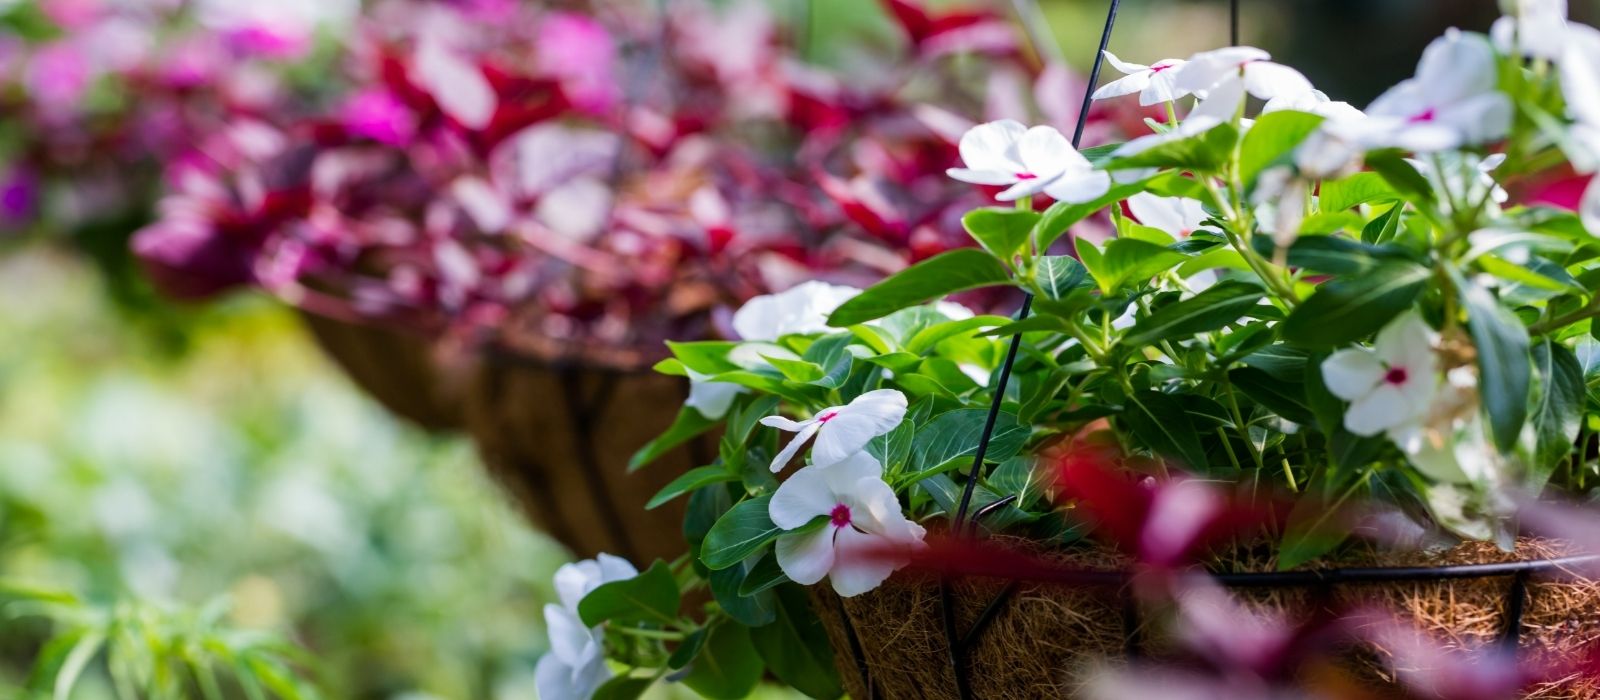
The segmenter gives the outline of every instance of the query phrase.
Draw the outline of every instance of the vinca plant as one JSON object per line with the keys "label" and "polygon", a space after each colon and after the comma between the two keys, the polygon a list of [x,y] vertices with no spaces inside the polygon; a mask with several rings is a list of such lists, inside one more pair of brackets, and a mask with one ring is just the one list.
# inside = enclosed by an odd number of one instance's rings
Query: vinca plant
{"label": "vinca plant", "polygon": [[[814,282],[747,303],[732,320],[738,339],[676,344],[657,370],[690,378],[693,392],[672,429],[639,453],[639,465],[695,435],[721,436],[715,461],[684,474],[653,501],[687,498],[687,557],[618,579],[600,577],[570,606],[573,652],[548,663],[575,692],[540,684],[547,699],[641,689],[659,681],[680,681],[710,697],[740,697],[766,671],[817,698],[840,695],[827,641],[806,609],[808,585],[855,597],[885,584],[930,534],[968,523],[1051,547],[1071,546],[1087,529],[1036,463],[1077,450],[1112,450],[1122,466],[1158,484],[1181,473],[1289,504],[1287,518],[1260,529],[1283,569],[1338,552],[1349,530],[1338,514],[1358,504],[1400,514],[1439,536],[1513,544],[1514,504],[1547,491],[1587,494],[1599,476],[1591,450],[1600,421],[1595,319],[1600,312],[1600,187],[1592,184],[1574,212],[1542,195],[1555,182],[1591,176],[1600,161],[1600,30],[1567,22],[1561,3],[1529,2],[1511,7],[1489,36],[1453,30],[1427,48],[1415,74],[1362,110],[1332,99],[1257,48],[1233,47],[1141,65],[1106,56],[1125,76],[1098,90],[1097,100],[1137,100],[1164,113],[1141,138],[1079,150],[1057,130],[1002,120],[973,127],[949,176],[981,188],[1000,203],[966,213],[964,226],[977,245],[930,257],[861,292]],[[951,298],[989,287],[1009,290],[1021,304],[1017,316],[974,315]],[[1099,241],[1074,231],[1091,219],[1110,219],[1116,235]],[[711,602],[684,618],[680,594],[706,590]]]}

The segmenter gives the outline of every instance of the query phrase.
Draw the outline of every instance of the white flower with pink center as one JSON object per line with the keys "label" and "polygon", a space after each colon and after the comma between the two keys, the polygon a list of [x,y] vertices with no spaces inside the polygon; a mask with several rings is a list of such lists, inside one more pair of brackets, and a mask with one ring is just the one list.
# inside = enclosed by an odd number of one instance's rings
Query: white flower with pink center
{"label": "white flower with pink center", "polygon": [[1501,139],[1510,131],[1513,107],[1508,96],[1498,91],[1498,65],[1494,50],[1486,38],[1452,30],[1425,49],[1414,78],[1402,82],[1380,96],[1367,110],[1373,130],[1368,147],[1396,147],[1416,152],[1432,152],[1455,149],[1464,145],[1488,143]]}
{"label": "white flower with pink center", "polygon": [[831,466],[810,466],[799,470],[779,487],[769,504],[769,516],[774,524],[787,530],[800,530],[822,515],[828,520],[818,528],[781,536],[775,543],[776,561],[790,579],[803,585],[812,585],[827,577],[838,595],[850,597],[875,589],[906,561],[896,554],[907,553],[922,543],[926,530],[906,518],[892,488],[882,479],[880,463],[868,453],[858,452]]}
{"label": "white flower with pink center", "polygon": [[1163,197],[1142,191],[1126,200],[1130,212],[1143,225],[1158,229],[1179,238],[1184,238],[1202,227],[1210,216],[1205,210],[1201,201],[1180,197]]}
{"label": "white flower with pink center", "polygon": [[874,438],[888,433],[903,421],[907,408],[907,399],[902,392],[891,389],[881,389],[862,394],[847,405],[825,408],[810,419],[795,421],[779,416],[770,416],[762,419],[760,424],[798,434],[772,461],[771,471],[777,472],[787,465],[805,444],[815,438],[816,443],[811,454],[813,465],[827,466],[842,462],[862,450]]}
{"label": "white flower with pink center", "polygon": [[1174,77],[1186,62],[1180,59],[1165,59],[1149,65],[1124,62],[1108,50],[1104,54],[1107,61],[1126,76],[1103,86],[1094,93],[1093,99],[1099,100],[1139,93],[1141,106],[1149,106],[1174,101],[1191,93],[1177,88]]}
{"label": "white flower with pink center", "polygon": [[1345,427],[1356,435],[1371,436],[1383,433],[1398,435],[1430,414],[1439,388],[1439,364],[1435,349],[1437,334],[1414,312],[1408,312],[1395,320],[1378,333],[1374,348],[1350,348],[1335,353],[1321,364],[1324,382],[1332,394],[1351,403],[1344,420]]}
{"label": "white flower with pink center", "polygon": [[1190,114],[1188,118],[1200,117],[1210,120],[1229,121],[1236,115],[1247,93],[1268,101],[1302,95],[1313,91],[1311,83],[1297,70],[1271,61],[1268,52],[1252,47],[1229,47],[1193,55],[1177,72],[1173,82],[1177,90],[1198,96],[1202,100]]}
{"label": "white flower with pink center", "polygon": [[1083,203],[1101,196],[1110,188],[1110,178],[1106,173],[1094,170],[1092,164],[1056,129],[1046,126],[1028,127],[1013,120],[1001,120],[975,126],[961,137],[959,149],[965,167],[948,169],[947,174],[954,179],[971,184],[1008,187],[996,197],[1001,201],[1013,201],[1040,193],[1071,203]]}

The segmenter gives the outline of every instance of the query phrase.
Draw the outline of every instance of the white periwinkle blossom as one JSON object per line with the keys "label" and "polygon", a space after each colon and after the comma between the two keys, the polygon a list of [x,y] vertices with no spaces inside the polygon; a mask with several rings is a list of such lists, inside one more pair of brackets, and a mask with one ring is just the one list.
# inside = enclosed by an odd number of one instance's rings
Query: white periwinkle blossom
{"label": "white periwinkle blossom", "polygon": [[1502,11],[1507,14],[1493,24],[1490,34],[1497,49],[1506,54],[1518,54],[1557,62],[1562,58],[1568,33],[1568,0],[1514,0],[1502,3]]}
{"label": "white periwinkle blossom", "polygon": [[1203,226],[1209,215],[1200,201],[1182,197],[1164,197],[1141,191],[1126,200],[1130,212],[1143,225],[1157,229],[1180,238],[1186,237]]}
{"label": "white periwinkle blossom", "polygon": [[1579,214],[1582,222],[1591,235],[1600,237],[1600,175],[1592,179],[1580,204]]}
{"label": "white periwinkle blossom", "polygon": [[1109,51],[1105,51],[1104,56],[1108,62],[1126,76],[1100,87],[1093,95],[1093,99],[1101,100],[1139,93],[1141,106],[1149,106],[1174,101],[1191,93],[1177,89],[1175,82],[1177,70],[1187,62],[1180,59],[1165,59],[1150,65],[1137,64],[1125,62]]}
{"label": "white periwinkle blossom", "polygon": [[921,545],[926,531],[905,517],[894,491],[882,478],[882,465],[868,453],[858,451],[847,460],[828,466],[808,466],[795,473],[776,490],[769,505],[769,517],[775,525],[789,531],[803,528],[821,515],[829,520],[819,529],[780,536],[775,543],[776,560],[784,573],[795,582],[811,586],[826,576],[837,593],[848,598],[875,589],[905,562],[895,555]]}
{"label": "white periwinkle blossom", "polygon": [[545,604],[544,613],[551,647],[535,667],[535,683],[539,700],[586,700],[612,675],[604,660],[602,629],[585,627],[578,613],[578,605],[583,598],[603,584],[637,577],[638,571],[632,564],[616,556],[602,553],[596,559],[570,563],[559,568],[553,579],[560,603]]}
{"label": "white periwinkle blossom", "polygon": [[1453,29],[1429,45],[1422,56],[1415,77],[1402,82],[1380,96],[1367,110],[1372,128],[1368,145],[1374,147],[1392,146],[1416,152],[1436,152],[1495,141],[1509,133],[1512,117],[1512,107],[1509,97],[1497,90],[1498,74],[1494,49],[1485,38]]}
{"label": "white periwinkle blossom", "polygon": [[1001,201],[1012,201],[1042,193],[1061,201],[1080,203],[1094,200],[1110,189],[1110,175],[1095,169],[1058,130],[1047,126],[1028,127],[1013,120],[1000,120],[975,126],[963,135],[958,147],[965,167],[948,169],[947,174],[954,179],[972,184],[1008,187],[996,197]]}
{"label": "white periwinkle blossom", "polygon": [[1351,403],[1344,419],[1344,426],[1356,435],[1369,436],[1386,433],[1393,437],[1402,435],[1431,412],[1439,383],[1439,363],[1435,350],[1436,333],[1413,311],[1401,315],[1379,332],[1374,348],[1351,348],[1334,353],[1321,366],[1324,381],[1332,394]]}
{"label": "white periwinkle blossom", "polygon": [[775,341],[786,335],[824,333],[835,330],[828,325],[827,319],[840,305],[861,293],[861,289],[815,281],[808,281],[781,292],[753,297],[734,313],[732,323],[735,332],[745,341]]}
{"label": "white periwinkle blossom", "polygon": [[1190,119],[1197,116],[1227,122],[1237,113],[1246,93],[1268,101],[1311,93],[1313,87],[1306,77],[1295,69],[1270,61],[1270,53],[1254,47],[1229,47],[1193,55],[1178,71],[1174,81],[1178,90],[1194,94],[1202,100],[1190,114]]}
{"label": "white periwinkle blossom", "polygon": [[871,439],[889,433],[903,421],[907,408],[907,398],[899,390],[880,389],[862,394],[847,405],[826,408],[808,420],[796,421],[779,416],[765,417],[759,422],[763,425],[798,434],[774,459],[770,467],[773,472],[781,471],[806,443],[815,437],[816,443],[812,453],[812,464],[826,466],[842,462],[864,448]]}

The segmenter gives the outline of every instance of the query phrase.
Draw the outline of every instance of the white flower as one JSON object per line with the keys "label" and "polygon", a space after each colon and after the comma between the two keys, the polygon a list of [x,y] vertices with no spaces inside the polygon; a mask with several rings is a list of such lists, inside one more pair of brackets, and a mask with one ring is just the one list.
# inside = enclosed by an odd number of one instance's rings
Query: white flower
{"label": "white flower", "polygon": [[812,463],[827,466],[843,461],[864,448],[871,439],[889,432],[900,424],[906,414],[907,400],[903,393],[892,389],[880,389],[860,395],[848,405],[831,407],[819,412],[812,418],[797,422],[780,416],[769,416],[759,421],[763,425],[798,434],[775,458],[770,467],[773,472],[779,472],[809,440],[816,437],[816,444],[812,452]]}
{"label": "white flower", "polygon": [[1462,366],[1449,371],[1427,414],[1416,422],[1391,432],[1391,436],[1417,469],[1434,480],[1446,483],[1497,484],[1504,472],[1498,450],[1490,445],[1479,409],[1476,374],[1471,366]]}
{"label": "white flower", "polygon": [[1093,95],[1093,99],[1099,100],[1139,93],[1141,106],[1149,106],[1176,100],[1191,93],[1178,90],[1175,84],[1176,71],[1187,62],[1179,59],[1165,59],[1148,66],[1124,62],[1107,50],[1104,54],[1107,61],[1127,76],[1100,87]]}
{"label": "white flower", "polygon": [[726,415],[733,402],[740,395],[748,390],[741,385],[728,382],[720,382],[712,380],[711,376],[691,370],[687,370],[690,383],[690,391],[683,405],[693,409],[709,420],[719,420]]}
{"label": "white flower", "polygon": [[1331,121],[1350,121],[1366,119],[1365,113],[1346,102],[1334,101],[1321,91],[1315,89],[1302,93],[1274,97],[1263,106],[1262,114],[1280,111],[1299,111],[1322,116]]}
{"label": "white flower", "polygon": [[[1501,152],[1481,159],[1474,155],[1463,153],[1444,153],[1437,156],[1444,169],[1440,173],[1429,160],[1407,159],[1410,164],[1442,190],[1451,193],[1451,199],[1474,203],[1481,201],[1502,204],[1509,200],[1509,195],[1498,183],[1491,174],[1506,161],[1507,156]],[[1454,209],[1451,201],[1441,201],[1441,206],[1448,214]]]}
{"label": "white flower", "polygon": [[1562,58],[1568,34],[1568,0],[1520,0],[1512,7],[1504,8],[1508,15],[1499,19],[1493,24],[1490,34],[1496,48],[1506,54],[1516,54],[1558,62]]}
{"label": "white flower", "polygon": [[1416,152],[1434,152],[1498,140],[1507,134],[1511,126],[1512,106],[1508,97],[1496,89],[1498,77],[1495,52],[1486,39],[1452,29],[1425,49],[1415,77],[1402,82],[1380,96],[1366,111],[1376,128],[1370,146],[1393,146]]}
{"label": "white flower", "polygon": [[1293,244],[1305,219],[1307,196],[1311,185],[1305,178],[1297,176],[1288,166],[1279,166],[1266,170],[1260,174],[1252,201],[1260,210],[1257,215],[1263,231],[1270,234],[1276,246],[1286,248]]}
{"label": "white flower", "polygon": [[1324,381],[1332,394],[1351,403],[1344,420],[1345,427],[1356,435],[1371,436],[1388,431],[1392,435],[1400,433],[1429,414],[1438,388],[1438,361],[1434,349],[1436,333],[1413,311],[1403,314],[1378,333],[1374,349],[1360,348],[1345,349],[1333,354],[1321,365]]}
{"label": "white flower", "polygon": [[1570,135],[1573,147],[1568,155],[1579,172],[1593,172],[1600,168],[1600,30],[1582,24],[1572,24],[1569,29],[1563,57],[1560,63],[1561,84],[1569,115],[1577,122]]}
{"label": "white flower", "polygon": [[605,662],[601,628],[585,628],[578,613],[578,605],[582,599],[600,585],[637,576],[638,570],[626,560],[602,552],[596,560],[587,560],[564,565],[555,573],[554,582],[560,603],[545,604],[544,613],[551,647],[535,667],[535,684],[540,700],[587,700],[612,674]]}
{"label": "white flower", "polygon": [[1145,192],[1140,192],[1126,200],[1130,212],[1141,224],[1161,230],[1176,237],[1186,237],[1194,231],[1199,229],[1210,216],[1205,210],[1200,201],[1181,197],[1163,197]]}
{"label": "white flower", "polygon": [[1590,182],[1580,203],[1579,213],[1581,221],[1591,235],[1600,237],[1600,176],[1595,176]]}
{"label": "white flower", "polygon": [[843,303],[861,293],[860,289],[814,281],[809,281],[778,293],[753,297],[737,310],[732,319],[733,328],[745,341],[774,341],[786,335],[823,333],[835,330],[827,325],[827,317]]}
{"label": "white flower", "polygon": [[1203,101],[1189,114],[1229,122],[1237,112],[1246,92],[1267,101],[1310,93],[1314,88],[1303,74],[1292,68],[1269,61],[1270,54],[1254,47],[1231,47],[1195,54],[1178,71],[1175,81],[1177,90],[1198,95]]}
{"label": "white flower", "polygon": [[996,197],[1001,201],[1012,201],[1043,192],[1059,200],[1076,203],[1090,201],[1109,190],[1109,177],[1104,173],[1094,171],[1092,165],[1054,128],[1046,126],[1028,128],[1014,120],[1001,120],[975,126],[963,135],[959,148],[965,168],[952,168],[946,173],[954,179],[973,184],[1008,187]]}
{"label": "white flower", "polygon": [[801,585],[812,585],[827,576],[838,595],[849,597],[868,592],[886,580],[903,562],[895,562],[892,555],[897,548],[911,549],[921,543],[926,531],[905,517],[892,488],[881,477],[882,466],[870,454],[861,451],[832,466],[809,466],[795,473],[778,488],[769,505],[769,516],[774,524],[787,530],[799,529],[821,515],[830,520],[818,530],[782,536],[775,543],[776,561],[787,576]]}

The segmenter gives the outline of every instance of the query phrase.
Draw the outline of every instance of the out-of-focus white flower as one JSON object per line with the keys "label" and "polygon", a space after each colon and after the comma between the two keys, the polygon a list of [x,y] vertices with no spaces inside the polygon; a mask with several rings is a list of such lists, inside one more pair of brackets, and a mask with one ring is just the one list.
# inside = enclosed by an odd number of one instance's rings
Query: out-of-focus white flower
{"label": "out-of-focus white flower", "polygon": [[827,325],[827,317],[843,303],[861,293],[860,289],[814,281],[809,281],[778,293],[753,297],[735,312],[732,321],[733,328],[744,341],[774,341],[786,335],[820,333],[836,330]]}
{"label": "out-of-focus white flower", "polygon": [[1175,81],[1178,90],[1195,94],[1202,100],[1190,114],[1220,121],[1229,121],[1237,113],[1246,93],[1268,101],[1310,93],[1314,87],[1298,70],[1270,61],[1270,54],[1255,47],[1229,47],[1193,55],[1178,71]]}
{"label": "out-of-focus white flower", "polygon": [[1163,197],[1145,192],[1140,192],[1127,199],[1128,207],[1133,216],[1143,225],[1161,230],[1176,237],[1186,237],[1200,228],[1209,217],[1200,201],[1181,197]]}
{"label": "out-of-focus white flower", "polygon": [[831,407],[823,410],[810,419],[795,421],[779,416],[769,416],[760,421],[762,425],[798,434],[775,458],[770,467],[773,472],[779,471],[815,436],[816,444],[812,452],[812,464],[825,467],[843,461],[863,449],[871,439],[890,432],[903,421],[908,406],[904,393],[891,389],[879,389],[860,395],[848,405]]}
{"label": "out-of-focus white flower", "polygon": [[[1499,205],[1509,200],[1509,194],[1498,184],[1492,173],[1507,160],[1506,154],[1494,154],[1481,159],[1471,154],[1443,153],[1437,157],[1443,168],[1442,172],[1428,160],[1414,159],[1407,160],[1420,173],[1431,180],[1437,188],[1452,194],[1450,198],[1471,203],[1486,201]],[[1440,205],[1448,213],[1452,211],[1452,202],[1442,200]]]}
{"label": "out-of-focus white flower", "polygon": [[1497,90],[1498,75],[1495,52],[1486,39],[1452,29],[1425,49],[1415,77],[1402,82],[1380,96],[1367,110],[1372,127],[1370,147],[1393,146],[1416,152],[1435,152],[1498,140],[1508,133],[1511,125],[1512,107],[1509,97]]}
{"label": "out-of-focus white flower", "polygon": [[1487,485],[1495,484],[1504,475],[1499,453],[1490,443],[1479,409],[1476,374],[1473,368],[1465,366],[1451,370],[1430,406],[1428,413],[1415,422],[1391,431],[1391,437],[1419,470],[1434,480],[1449,483]]}
{"label": "out-of-focus white flower", "polygon": [[1289,95],[1282,95],[1269,100],[1263,107],[1263,114],[1281,111],[1298,111],[1319,115],[1329,120],[1342,121],[1359,120],[1367,118],[1365,113],[1346,102],[1332,100],[1322,91],[1313,89],[1307,92]]}
{"label": "out-of-focus white flower", "polygon": [[1141,106],[1149,106],[1176,100],[1191,93],[1177,89],[1175,82],[1176,71],[1187,62],[1180,59],[1165,59],[1149,65],[1126,63],[1107,50],[1104,54],[1108,62],[1126,76],[1101,87],[1093,95],[1093,99],[1099,100],[1139,93]]}
{"label": "out-of-focus white flower", "polygon": [[742,385],[725,382],[713,381],[710,375],[706,375],[692,370],[687,370],[690,381],[690,391],[684,405],[695,410],[707,419],[718,420],[725,416],[734,400],[747,391]]}
{"label": "out-of-focus white flower", "polygon": [[1579,213],[1582,222],[1590,234],[1600,238],[1600,175],[1591,180],[1581,201]]}
{"label": "out-of-focus white flower", "polygon": [[1600,29],[1578,24],[1570,24],[1560,66],[1560,80],[1569,115],[1577,122],[1570,133],[1570,146],[1567,154],[1575,169],[1583,173],[1600,171]]}
{"label": "out-of-focus white flower", "polygon": [[774,545],[777,564],[792,581],[812,586],[826,576],[837,594],[849,598],[875,589],[903,564],[892,557],[896,548],[908,550],[921,544],[926,531],[906,518],[892,488],[882,478],[882,467],[872,455],[858,451],[845,460],[829,466],[809,466],[798,471],[779,487],[769,504],[769,516],[774,524],[789,531],[802,528],[819,516],[827,516],[828,522],[815,531],[780,536]]}
{"label": "out-of-focus white flower", "polygon": [[1372,436],[1380,433],[1403,434],[1414,423],[1426,417],[1432,410],[1439,383],[1439,367],[1435,349],[1436,333],[1413,311],[1401,315],[1379,332],[1374,348],[1353,348],[1338,351],[1324,361],[1321,367],[1326,386],[1334,395],[1351,403],[1344,420],[1345,427],[1358,436]]}
{"label": "out-of-focus white flower", "polygon": [[1008,187],[996,197],[1001,201],[1012,201],[1043,192],[1058,200],[1076,203],[1090,201],[1109,190],[1109,178],[1105,173],[1096,171],[1059,131],[1049,126],[1027,127],[1013,120],[1001,120],[975,126],[962,136],[959,148],[965,168],[953,168],[947,171],[949,177],[972,184]]}
{"label": "out-of-focus white flower", "polygon": [[423,40],[413,59],[414,78],[434,99],[445,113],[467,129],[478,130],[488,126],[498,106],[498,98],[481,69],[456,54],[438,40]]}
{"label": "out-of-focus white flower", "polygon": [[560,603],[545,604],[544,613],[551,647],[535,667],[535,685],[540,700],[586,700],[612,675],[604,659],[601,627],[584,627],[577,607],[585,596],[603,584],[638,576],[637,568],[617,556],[601,553],[598,558],[564,565],[555,573],[554,582]]}
{"label": "out-of-focus white flower", "polygon": [[1265,170],[1259,177],[1251,202],[1260,209],[1258,216],[1263,230],[1270,235],[1278,248],[1286,248],[1295,242],[1306,214],[1306,203],[1310,185],[1305,178],[1299,176],[1290,168],[1282,166]]}
{"label": "out-of-focus white flower", "polygon": [[1503,53],[1520,55],[1554,61],[1562,59],[1568,35],[1568,0],[1518,0],[1514,3],[1502,3],[1506,16],[1499,18],[1492,26],[1490,35],[1496,48]]}

